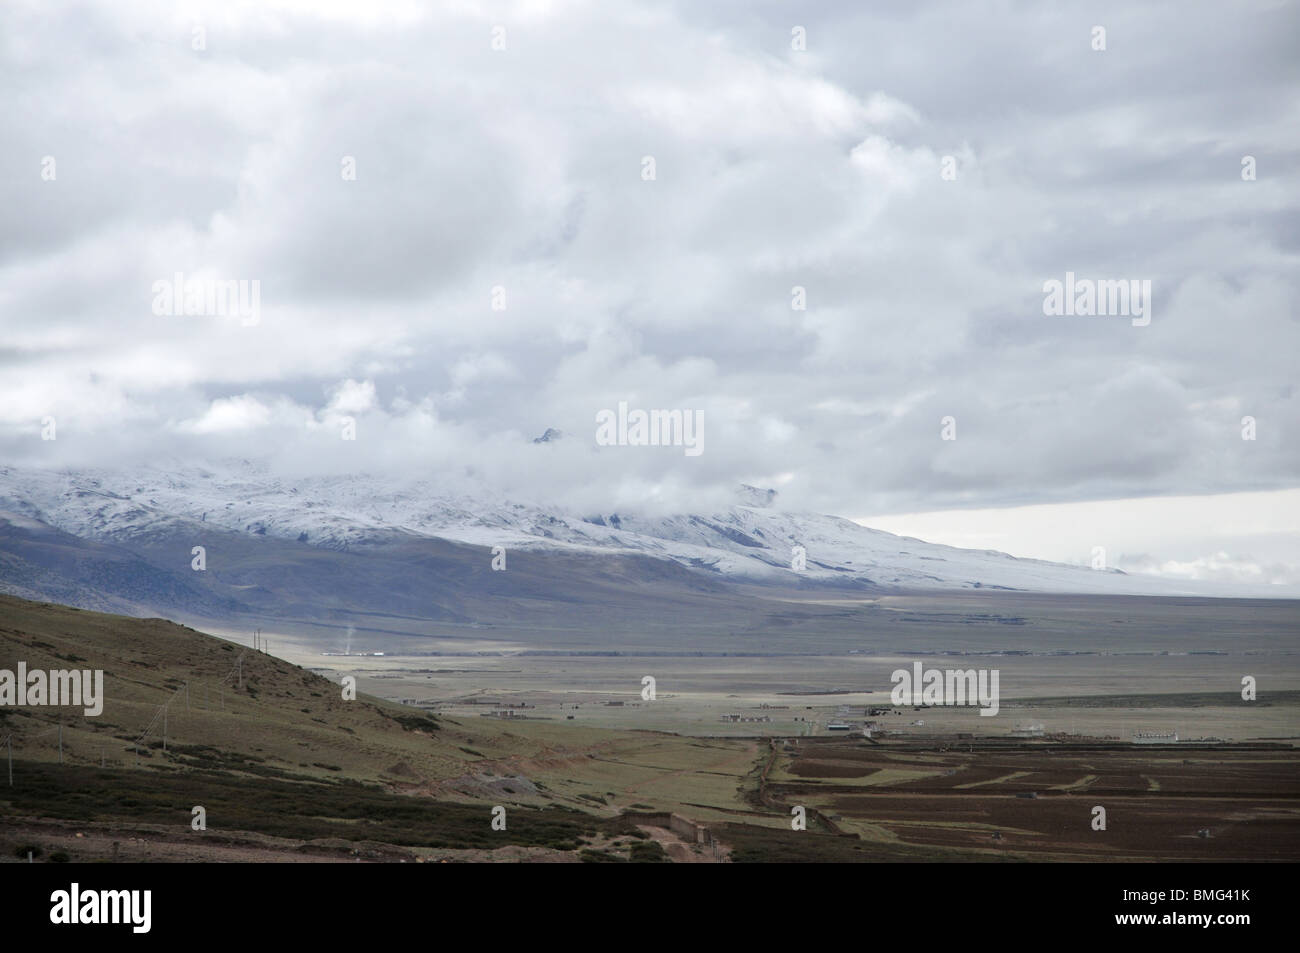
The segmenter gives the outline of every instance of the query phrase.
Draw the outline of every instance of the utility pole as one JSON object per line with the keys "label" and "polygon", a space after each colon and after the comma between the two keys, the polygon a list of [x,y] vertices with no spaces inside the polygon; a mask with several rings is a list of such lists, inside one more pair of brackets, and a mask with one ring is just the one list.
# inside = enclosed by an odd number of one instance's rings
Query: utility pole
{"label": "utility pole", "polygon": [[185,683],[185,693],[186,705],[187,713],[190,709],[189,684],[187,680]]}
{"label": "utility pole", "polygon": [[9,786],[13,787],[12,756],[12,736],[11,734],[6,737],[6,741],[8,752],[8,766]]}
{"label": "utility pole", "polygon": [[167,748],[167,706],[163,705],[163,749],[166,754]]}

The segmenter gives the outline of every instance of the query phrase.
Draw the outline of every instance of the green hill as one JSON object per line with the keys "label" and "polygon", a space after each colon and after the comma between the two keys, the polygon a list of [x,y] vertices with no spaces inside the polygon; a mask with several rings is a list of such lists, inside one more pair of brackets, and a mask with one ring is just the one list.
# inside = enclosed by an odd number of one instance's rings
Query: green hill
{"label": "green hill", "polygon": [[[0,840],[6,859],[24,858],[29,847],[46,856],[68,852],[40,848],[41,838],[84,850],[81,860],[121,857],[123,843],[238,848],[236,859],[270,859],[263,854],[289,851],[311,856],[352,855],[360,843],[376,859],[417,859],[420,848],[491,851],[512,846],[569,854],[629,827],[615,818],[588,815],[523,778],[514,779],[498,769],[503,760],[553,755],[554,743],[495,725],[467,726],[365,695],[345,701],[340,685],[272,656],[160,619],[134,619],[0,596],[0,668],[103,670],[103,711],[88,718],[81,707],[0,707],[0,740],[12,746],[14,784],[0,761],[0,812],[5,820]],[[477,778],[485,800],[418,797],[427,787],[468,775]],[[490,809],[498,804],[509,808],[506,830],[492,830]],[[193,832],[189,823],[196,804],[207,811],[207,832]],[[158,859],[176,859],[177,851],[160,848]]]}

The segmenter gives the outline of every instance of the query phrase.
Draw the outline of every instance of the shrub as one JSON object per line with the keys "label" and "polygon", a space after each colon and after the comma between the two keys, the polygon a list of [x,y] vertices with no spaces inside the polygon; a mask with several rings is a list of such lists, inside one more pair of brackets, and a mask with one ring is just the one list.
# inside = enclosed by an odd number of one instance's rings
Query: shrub
{"label": "shrub", "polygon": [[630,852],[630,861],[634,863],[657,863],[668,862],[668,858],[659,842],[651,840],[632,844]]}
{"label": "shrub", "polygon": [[622,863],[627,862],[623,859],[607,852],[586,848],[580,851],[580,858],[583,863]]}

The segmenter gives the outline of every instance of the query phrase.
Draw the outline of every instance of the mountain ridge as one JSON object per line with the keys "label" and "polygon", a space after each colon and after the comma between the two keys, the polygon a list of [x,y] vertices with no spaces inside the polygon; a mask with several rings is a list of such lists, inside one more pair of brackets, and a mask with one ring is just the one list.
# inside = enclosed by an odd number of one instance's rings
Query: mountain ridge
{"label": "mountain ridge", "polygon": [[[775,491],[742,485],[733,504],[704,512],[652,515],[631,511],[593,514],[481,493],[477,496],[447,492],[429,480],[400,481],[361,474],[288,480],[251,461],[239,461],[224,468],[46,470],[0,466],[0,588],[32,597],[68,597],[68,591],[52,593],[32,583],[39,572],[18,564],[18,548],[29,550],[44,536],[46,570],[75,568],[76,559],[51,557],[57,543],[69,551],[79,539],[101,562],[139,558],[173,571],[206,538],[242,550],[248,540],[276,541],[289,559],[323,567],[322,553],[390,555],[415,546],[450,580],[458,576],[457,559],[486,569],[485,552],[503,551],[507,567],[523,558],[551,557],[588,575],[603,560],[634,560],[640,571],[691,588],[707,587],[707,581],[797,589],[854,589],[866,592],[990,589],[1051,593],[1174,596],[1278,597],[1278,593],[1090,569],[983,550],[960,549],[875,530],[840,517],[778,509]],[[446,612],[445,618],[468,621],[475,615],[468,605]],[[564,585],[552,586],[547,598],[565,600]],[[121,611],[126,605],[109,601],[96,604]]]}

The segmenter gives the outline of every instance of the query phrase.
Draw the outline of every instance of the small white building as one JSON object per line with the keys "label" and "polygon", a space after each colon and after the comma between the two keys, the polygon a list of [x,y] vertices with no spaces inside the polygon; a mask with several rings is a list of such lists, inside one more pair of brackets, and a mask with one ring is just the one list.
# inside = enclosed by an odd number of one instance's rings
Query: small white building
{"label": "small white building", "polygon": [[1011,733],[1012,737],[1023,738],[1036,738],[1043,737],[1045,733],[1044,726],[1040,723],[1032,722],[1027,725],[1016,724]]}
{"label": "small white building", "polygon": [[1172,730],[1167,732],[1157,731],[1141,731],[1135,732],[1132,739],[1134,744],[1167,744],[1179,742],[1177,732]]}

